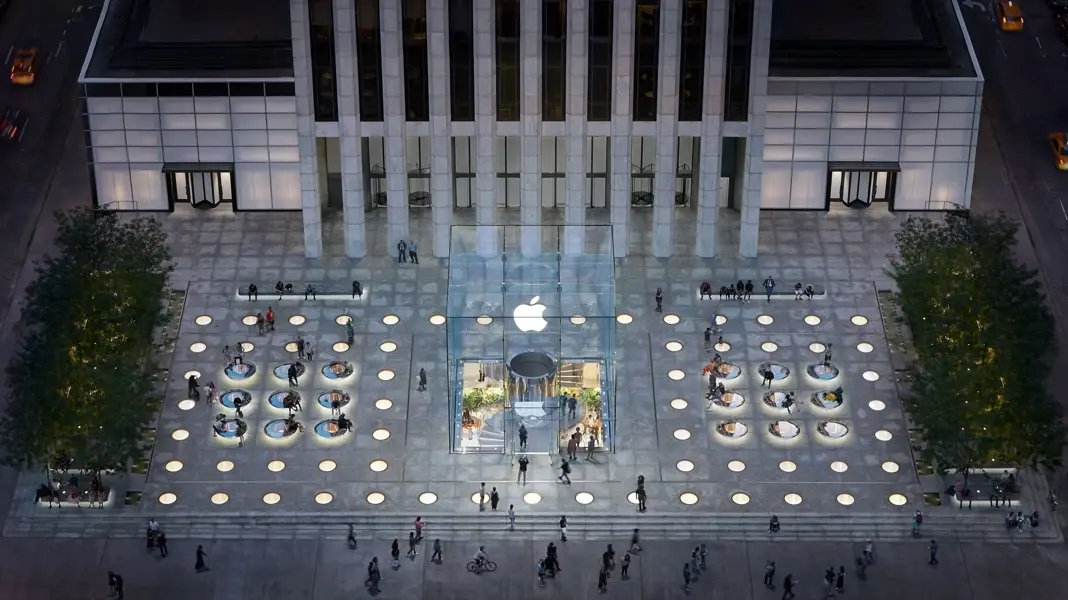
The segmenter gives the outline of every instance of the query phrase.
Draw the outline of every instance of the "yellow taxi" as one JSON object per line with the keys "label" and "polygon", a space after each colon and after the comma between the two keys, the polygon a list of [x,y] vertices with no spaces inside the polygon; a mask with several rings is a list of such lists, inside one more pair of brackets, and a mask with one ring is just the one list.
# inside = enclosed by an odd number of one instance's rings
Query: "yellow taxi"
{"label": "yellow taxi", "polygon": [[1059,170],[1068,170],[1068,133],[1062,132],[1056,132],[1049,135],[1050,144],[1055,160],[1056,165]]}
{"label": "yellow taxi", "polygon": [[1018,5],[1011,0],[997,0],[995,3],[995,14],[1002,30],[1007,31],[1019,31],[1023,29],[1024,21]]}
{"label": "yellow taxi", "polygon": [[38,57],[38,50],[35,46],[31,48],[19,49],[14,54],[11,65],[10,79],[13,84],[20,85],[30,85],[34,83],[37,69]]}

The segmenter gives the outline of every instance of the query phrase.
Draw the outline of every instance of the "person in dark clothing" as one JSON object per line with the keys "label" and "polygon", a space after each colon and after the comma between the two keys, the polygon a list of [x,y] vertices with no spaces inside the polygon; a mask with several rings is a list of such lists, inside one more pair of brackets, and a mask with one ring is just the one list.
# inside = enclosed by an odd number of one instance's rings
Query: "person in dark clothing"
{"label": "person in dark clothing", "polygon": [[500,497],[496,487],[493,487],[490,494],[490,502],[492,511],[496,511],[500,500]]}
{"label": "person in dark clothing", "polygon": [[751,280],[747,280],[744,287],[745,293],[745,302],[751,302],[751,298],[754,288],[753,284]]}
{"label": "person in dark clothing", "polygon": [[277,281],[275,285],[275,290],[279,297],[278,299],[281,300],[284,292],[285,287],[282,281]]}
{"label": "person in dark clothing", "polygon": [[361,298],[363,293],[362,287],[359,281],[354,280],[352,283],[352,298],[354,299],[358,297]]}
{"label": "person in dark clothing", "polygon": [[631,561],[630,553],[626,553],[621,562],[621,571],[620,575],[622,580],[628,580],[628,574]]}
{"label": "person in dark clothing", "polygon": [[167,539],[165,533],[161,531],[157,536],[156,544],[160,552],[161,559],[168,556]]}
{"label": "person in dark clothing", "polygon": [[120,575],[110,571],[108,573],[109,585],[113,593],[116,594],[118,599],[121,600],[124,598],[123,579]]}
{"label": "person in dark clothing", "polygon": [[663,300],[663,294],[662,289],[658,287],[655,293],[656,311],[658,313],[663,311],[663,306],[662,308]]}
{"label": "person in dark clothing", "polygon": [[248,295],[249,301],[258,300],[258,287],[254,284],[249,284],[247,291]]}
{"label": "person in dark clothing", "polygon": [[519,445],[521,450],[525,449],[527,445],[528,439],[528,433],[526,428],[524,424],[521,424],[518,431],[519,437]]}
{"label": "person in dark clothing", "polygon": [[599,572],[598,581],[598,587],[599,593],[607,593],[607,583],[608,575],[606,569],[602,567]]}
{"label": "person in dark clothing", "polygon": [[391,546],[391,553],[392,565],[394,569],[399,568],[399,558],[400,554],[399,547],[399,543],[397,539],[393,539]]}
{"label": "person in dark clothing", "polygon": [[788,574],[784,579],[783,583],[784,593],[783,592],[782,600],[792,599],[795,598],[795,594],[793,590],[795,583],[792,574]]}
{"label": "person in dark clothing", "polygon": [[198,545],[196,551],[195,572],[202,572],[207,570],[206,564],[206,560],[207,554],[204,550],[202,545]]}
{"label": "person in dark clothing", "polygon": [[836,592],[840,593],[844,592],[845,572],[844,566],[840,566],[839,572],[837,573],[836,580]]}
{"label": "person in dark clothing", "polygon": [[529,466],[529,459],[525,456],[521,456],[518,462],[519,468],[517,479],[517,483],[521,482],[526,483],[528,464]]}
{"label": "person in dark clothing", "polygon": [[398,257],[398,263],[407,263],[407,244],[403,239],[397,243]]}
{"label": "person in dark clothing", "polygon": [[773,584],[776,569],[775,562],[770,560],[766,562],[765,571],[763,582],[765,586],[770,589],[774,589],[774,582]]}
{"label": "person in dark clothing", "polygon": [[417,541],[414,531],[409,533],[408,543],[409,545],[409,549],[406,554],[406,557],[410,557],[414,558],[418,554],[416,550]]}

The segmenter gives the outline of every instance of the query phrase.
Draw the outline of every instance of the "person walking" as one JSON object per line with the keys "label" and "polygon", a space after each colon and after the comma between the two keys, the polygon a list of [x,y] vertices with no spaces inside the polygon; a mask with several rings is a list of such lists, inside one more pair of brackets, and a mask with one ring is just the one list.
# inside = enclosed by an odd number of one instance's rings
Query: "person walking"
{"label": "person walking", "polygon": [[510,503],[507,515],[508,519],[509,527],[510,532],[515,530],[515,525],[516,515],[514,509],[514,505]]}
{"label": "person walking", "polygon": [[398,263],[407,263],[407,244],[405,240],[401,240],[397,243],[398,257]]}
{"label": "person walking", "polygon": [[774,579],[776,567],[774,561],[766,560],[765,571],[763,581],[764,586],[769,589],[774,589]]}
{"label": "person walking", "polygon": [[560,518],[558,523],[560,531],[560,538],[562,542],[567,542],[567,520],[566,515],[562,515]]}
{"label": "person walking", "polygon": [[571,481],[569,477],[570,472],[571,468],[567,460],[562,460],[560,466],[561,474],[557,481],[571,485]]}
{"label": "person walking", "polygon": [[350,346],[353,344],[354,338],[354,328],[351,317],[346,322],[345,329],[346,327],[347,342]]}
{"label": "person walking", "polygon": [[110,571],[108,572],[109,584],[113,594],[120,600],[124,599],[124,585],[123,578],[119,575]]}
{"label": "person walking", "polygon": [[570,395],[567,400],[568,406],[568,418],[573,419],[576,417],[577,399],[574,395]]}
{"label": "person walking", "polygon": [[257,331],[258,335],[264,335],[266,328],[266,320],[263,313],[257,313],[256,318],[256,323]]}
{"label": "person walking", "polygon": [[545,559],[539,559],[536,564],[539,583],[544,588],[546,584],[545,579],[547,569],[545,563]]}
{"label": "person walking", "polygon": [[306,343],[302,336],[298,336],[296,341],[298,360],[305,360],[305,353]]}
{"label": "person walking", "polygon": [[863,551],[863,558],[865,563],[869,565],[874,563],[873,542],[869,537],[865,543],[865,547]]}
{"label": "person walking", "polygon": [[192,399],[196,395],[198,394],[199,388],[199,383],[196,374],[191,373],[187,379],[188,385],[188,391],[187,396]]}
{"label": "person walking", "polygon": [[937,566],[939,562],[937,556],[939,547],[936,540],[932,539],[928,547],[929,551],[929,565]]}
{"label": "person walking", "polygon": [[421,368],[418,375],[418,387],[417,391],[422,392],[426,392],[427,382],[427,377],[425,369]]}
{"label": "person walking", "polygon": [[395,538],[391,544],[391,567],[395,570],[400,568],[400,563],[399,558],[400,554],[399,547],[399,541]]}
{"label": "person walking", "polygon": [[639,484],[636,490],[636,495],[638,502],[638,512],[645,512],[647,509],[646,503],[647,497],[645,489],[643,484]]}
{"label": "person walking", "polygon": [[587,443],[587,454],[585,458],[586,461],[593,461],[593,456],[596,449],[596,441],[594,435],[591,434]]}
{"label": "person walking", "polygon": [[845,570],[844,566],[840,566],[839,570],[836,577],[836,591],[840,594],[844,592],[845,574]]}
{"label": "person walking", "polygon": [[421,516],[417,516],[413,523],[416,541],[420,543],[423,538],[423,534],[422,531],[425,524],[426,523],[422,521]]}
{"label": "person walking", "polygon": [[629,579],[628,573],[631,562],[631,557],[630,553],[625,553],[621,561],[620,568],[621,568],[620,575],[621,580],[625,580]]}
{"label": "person walking", "polygon": [[786,600],[795,598],[794,588],[796,584],[796,580],[793,578],[792,574],[788,574],[783,580],[783,584],[784,592],[781,600]]}
{"label": "person walking", "polygon": [[500,497],[496,487],[492,487],[490,495],[490,502],[492,511],[497,511],[498,504],[500,500]]}
{"label": "person walking", "polygon": [[690,560],[691,572],[694,581],[698,581],[700,577],[699,558],[700,547],[696,546],[692,552]]}
{"label": "person walking", "polygon": [[194,570],[198,573],[203,572],[207,570],[206,560],[209,555],[204,550],[202,545],[198,545],[195,554],[195,563]]}
{"label": "person walking", "polygon": [[354,524],[349,524],[348,530],[347,541],[348,545],[351,550],[355,550],[358,546],[358,542],[356,536],[356,532]]}
{"label": "person walking", "polygon": [[629,551],[627,552],[632,553],[636,553],[641,551],[640,538],[639,533],[639,529],[635,528],[632,533]]}
{"label": "person walking", "polygon": [[441,563],[443,559],[443,551],[441,542],[439,538],[435,538],[433,545],[433,551],[431,559],[431,562],[435,562]]}
{"label": "person walking", "polygon": [[517,483],[526,483],[527,479],[527,475],[529,460],[525,455],[520,457],[518,464],[519,465],[517,479]]}
{"label": "person walking", "polygon": [[686,593],[691,592],[690,584],[692,579],[692,575],[690,565],[688,562],[684,563],[683,572],[683,576],[684,584],[683,588]]}
{"label": "person walking", "polygon": [[766,292],[767,296],[767,302],[770,302],[775,287],[775,283],[772,277],[768,276],[763,282],[763,286]]}
{"label": "person walking", "polygon": [[828,598],[835,597],[834,589],[835,575],[833,567],[829,567],[825,572],[824,579],[824,598]]}
{"label": "person walking", "polygon": [[298,387],[298,374],[295,364],[290,364],[288,368],[287,373],[288,382],[290,387]]}
{"label": "person walking", "polygon": [[568,460],[577,460],[577,451],[579,442],[575,435],[572,435],[569,439],[567,446]]}
{"label": "person walking", "polygon": [[407,246],[410,262],[414,264],[419,264],[417,252],[418,248],[416,243],[414,239],[408,240]]}
{"label": "person walking", "polygon": [[409,548],[406,553],[406,557],[413,558],[418,554],[416,550],[417,540],[414,532],[409,532],[409,536],[408,541]]}
{"label": "person walking", "polygon": [[266,312],[265,316],[267,327],[271,332],[275,332],[276,317],[275,313],[270,305]]}
{"label": "person walking", "polygon": [[656,312],[661,313],[663,312],[663,306],[662,308],[663,300],[663,295],[662,288],[658,287],[655,293]]}
{"label": "person walking", "polygon": [[479,502],[479,511],[484,513],[485,507],[485,503],[488,498],[486,491],[486,486],[485,482],[480,483]]}
{"label": "person walking", "polygon": [[524,424],[521,423],[518,432],[519,440],[519,444],[520,450],[525,450],[527,445],[528,439],[528,432]]}
{"label": "person walking", "polygon": [[704,350],[706,353],[711,352],[712,348],[712,334],[713,332],[711,327],[708,327],[704,332]]}
{"label": "person walking", "polygon": [[607,587],[608,573],[606,568],[602,566],[599,571],[598,582],[598,587],[599,593],[607,593]]}
{"label": "person walking", "polygon": [[161,558],[164,558],[168,556],[167,539],[165,533],[161,531],[157,536],[156,540],[156,544],[159,549]]}
{"label": "person walking", "polygon": [[308,341],[305,346],[305,354],[306,358],[309,362],[314,360],[314,351],[315,353],[314,342]]}
{"label": "person walking", "polygon": [[921,534],[920,530],[923,520],[923,515],[920,510],[916,510],[914,513],[912,529],[912,533],[913,537],[919,537]]}

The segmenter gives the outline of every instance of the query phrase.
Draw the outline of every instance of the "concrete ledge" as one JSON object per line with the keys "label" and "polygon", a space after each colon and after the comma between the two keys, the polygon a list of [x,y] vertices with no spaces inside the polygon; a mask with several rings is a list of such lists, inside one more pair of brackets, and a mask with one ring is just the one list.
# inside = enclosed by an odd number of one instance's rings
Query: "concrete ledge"
{"label": "concrete ledge", "polygon": [[[795,296],[792,285],[784,287],[777,285],[771,295],[773,299],[793,298]],[[827,294],[825,287],[820,285],[812,284],[814,293],[811,299],[821,299],[826,298]],[[713,285],[711,299],[727,302],[734,302],[738,300],[732,300],[725,298],[721,299],[719,295],[719,287]],[[760,287],[754,290],[752,295],[754,299],[766,300],[767,293]],[[694,294],[700,301],[700,283],[695,290]],[[801,297],[806,300],[809,298]]]}
{"label": "concrete ledge", "polygon": [[[257,301],[271,301],[275,302],[288,301],[294,301],[298,302],[311,301],[342,300],[356,302],[365,301],[369,295],[369,288],[364,286],[362,296],[354,298],[350,290],[341,290],[335,287],[328,286],[316,287],[314,298],[309,296],[306,300],[303,290],[287,293],[283,292],[280,296],[273,288],[265,292],[260,290]],[[246,287],[236,289],[234,298],[238,300],[250,301]]]}

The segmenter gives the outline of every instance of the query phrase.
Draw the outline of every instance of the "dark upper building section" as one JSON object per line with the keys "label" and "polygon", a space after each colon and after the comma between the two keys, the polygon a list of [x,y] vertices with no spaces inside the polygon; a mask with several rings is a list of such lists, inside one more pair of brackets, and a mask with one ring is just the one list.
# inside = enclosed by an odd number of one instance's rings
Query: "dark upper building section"
{"label": "dark upper building section", "polygon": [[85,74],[86,78],[268,78],[293,76],[289,0],[111,0]]}
{"label": "dark upper building section", "polygon": [[975,75],[965,39],[950,0],[774,0],[770,62],[770,76],[918,77],[971,77]]}

